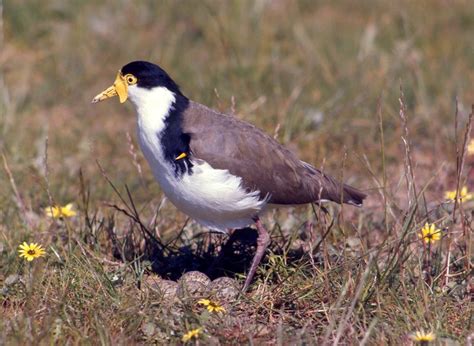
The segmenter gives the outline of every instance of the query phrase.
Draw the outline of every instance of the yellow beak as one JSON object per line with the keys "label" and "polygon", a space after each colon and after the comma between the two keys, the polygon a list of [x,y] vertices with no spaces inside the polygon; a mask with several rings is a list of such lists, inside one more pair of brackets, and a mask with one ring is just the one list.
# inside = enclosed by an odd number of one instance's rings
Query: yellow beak
{"label": "yellow beak", "polygon": [[118,95],[120,103],[124,103],[128,97],[128,87],[127,83],[125,79],[122,75],[120,71],[119,71],[114,82],[114,84],[94,97],[91,103],[96,103],[104,100]]}

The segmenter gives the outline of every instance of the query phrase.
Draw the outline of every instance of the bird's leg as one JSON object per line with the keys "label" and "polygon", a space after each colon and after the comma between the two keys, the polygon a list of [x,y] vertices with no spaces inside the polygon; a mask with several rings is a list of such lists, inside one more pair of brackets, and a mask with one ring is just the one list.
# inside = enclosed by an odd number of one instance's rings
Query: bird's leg
{"label": "bird's leg", "polygon": [[258,217],[253,220],[255,221],[258,233],[257,244],[257,248],[249,271],[243,287],[243,292],[245,292],[250,284],[253,278],[257,268],[260,263],[265,251],[268,246],[270,242],[270,236]]}

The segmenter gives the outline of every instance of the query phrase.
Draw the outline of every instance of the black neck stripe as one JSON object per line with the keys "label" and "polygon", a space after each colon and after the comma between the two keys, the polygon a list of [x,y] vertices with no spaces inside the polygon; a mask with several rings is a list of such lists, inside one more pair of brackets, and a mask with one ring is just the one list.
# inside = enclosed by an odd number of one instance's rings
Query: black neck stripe
{"label": "black neck stripe", "polygon": [[[182,128],[183,114],[189,105],[189,100],[180,93],[175,93],[175,100],[171,106],[169,114],[164,120],[165,126],[161,134],[160,139],[164,154],[164,159],[173,165],[176,177],[181,177],[184,173],[192,174],[192,169],[193,165],[190,160],[190,138],[189,134],[184,133]],[[175,159],[182,153],[188,154],[185,158],[178,160]]]}

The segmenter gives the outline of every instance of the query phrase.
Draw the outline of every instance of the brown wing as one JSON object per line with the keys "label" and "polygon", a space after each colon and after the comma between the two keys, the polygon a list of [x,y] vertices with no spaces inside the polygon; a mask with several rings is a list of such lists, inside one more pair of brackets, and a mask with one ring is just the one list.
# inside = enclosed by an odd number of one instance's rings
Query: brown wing
{"label": "brown wing", "polygon": [[227,169],[231,174],[241,177],[246,188],[250,190],[259,190],[262,196],[270,195],[270,203],[279,204],[300,204],[314,202],[321,199],[360,205],[365,195],[357,190],[346,185],[342,185],[332,178],[324,174],[310,165],[300,160],[290,151],[256,127],[231,116],[225,115],[194,102],[190,102],[188,109],[183,114],[183,131],[190,135],[190,149],[193,156],[207,162],[216,169]]}

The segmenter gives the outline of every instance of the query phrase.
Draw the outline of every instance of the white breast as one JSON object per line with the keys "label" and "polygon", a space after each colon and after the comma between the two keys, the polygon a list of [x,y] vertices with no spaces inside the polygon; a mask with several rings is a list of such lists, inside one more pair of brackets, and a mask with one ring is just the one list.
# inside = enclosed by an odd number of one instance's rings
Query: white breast
{"label": "white breast", "polygon": [[137,124],[139,144],[156,178],[165,194],[176,207],[200,223],[207,227],[221,231],[231,228],[239,228],[247,226],[253,223],[253,218],[266,206],[267,201],[259,197],[259,191],[246,192],[242,185],[241,178],[230,174],[228,170],[214,169],[205,161],[192,159],[193,166],[193,174],[186,173],[180,177],[176,177],[173,166],[165,160],[160,141],[160,136],[165,126],[164,120],[168,115],[176,96],[166,88],[159,87],[148,90],[131,86],[129,90],[129,95],[137,110],[138,116]]}

